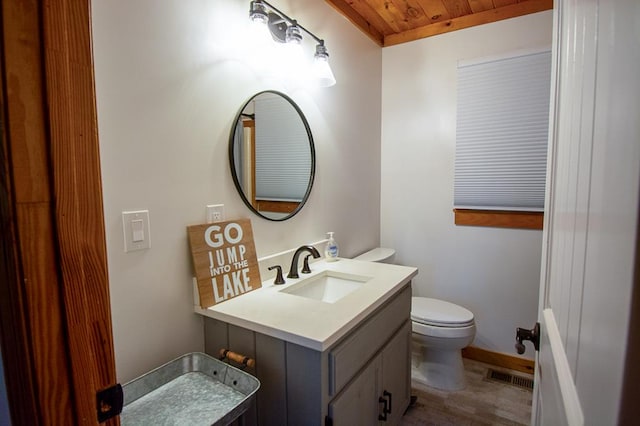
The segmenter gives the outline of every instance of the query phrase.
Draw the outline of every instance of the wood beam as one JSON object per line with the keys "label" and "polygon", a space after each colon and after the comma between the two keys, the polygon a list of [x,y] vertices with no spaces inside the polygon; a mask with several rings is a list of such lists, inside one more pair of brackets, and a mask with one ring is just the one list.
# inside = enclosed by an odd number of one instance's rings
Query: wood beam
{"label": "wood beam", "polygon": [[395,34],[390,34],[384,37],[383,46],[386,47],[424,38],[453,31],[529,14],[552,9],[553,7],[553,0],[527,0],[522,2],[463,16],[444,21],[438,22],[422,27]]}
{"label": "wood beam", "polygon": [[384,43],[384,36],[372,25],[360,15],[344,0],[325,0],[340,13],[346,17],[349,21],[361,30],[377,44],[382,47]]}

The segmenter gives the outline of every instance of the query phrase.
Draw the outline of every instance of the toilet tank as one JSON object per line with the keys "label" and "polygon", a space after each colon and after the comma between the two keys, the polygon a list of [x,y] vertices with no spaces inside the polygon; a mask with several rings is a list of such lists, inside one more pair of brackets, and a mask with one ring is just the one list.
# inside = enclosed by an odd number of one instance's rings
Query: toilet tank
{"label": "toilet tank", "polygon": [[364,261],[386,263],[392,263],[395,254],[395,250],[390,248],[385,248],[379,247],[368,251],[354,258],[354,260],[359,260]]}

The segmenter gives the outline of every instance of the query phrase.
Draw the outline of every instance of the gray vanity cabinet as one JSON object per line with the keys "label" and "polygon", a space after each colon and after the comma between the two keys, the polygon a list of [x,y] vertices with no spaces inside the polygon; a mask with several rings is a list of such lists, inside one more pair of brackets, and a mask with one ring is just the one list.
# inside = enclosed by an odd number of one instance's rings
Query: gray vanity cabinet
{"label": "gray vanity cabinet", "polygon": [[406,321],[400,329],[384,348],[329,404],[328,418],[332,421],[333,426],[374,425],[398,425],[410,401],[410,360],[407,355],[410,349],[411,328],[410,321]]}
{"label": "gray vanity cabinet", "polygon": [[[261,382],[255,409],[244,420],[247,425],[367,425],[397,425],[410,402],[411,286],[407,283],[378,308],[353,327],[335,344],[322,352],[211,318],[205,318],[205,352],[216,355],[222,346],[254,358],[256,362],[256,371],[251,371]],[[379,419],[386,416],[385,421]]]}
{"label": "gray vanity cabinet", "polygon": [[328,418],[333,426],[338,426],[377,425],[380,412],[380,407],[378,403],[378,399],[381,394],[380,388],[381,368],[380,357],[376,357],[367,366],[343,391],[340,395],[335,398],[329,403]]}
{"label": "gray vanity cabinet", "polygon": [[402,417],[410,402],[411,396],[411,362],[410,358],[411,350],[411,321],[407,320],[401,329],[386,346],[381,355],[382,361],[382,397],[389,401],[389,411],[386,422],[382,422],[382,424],[396,425],[400,423]]}

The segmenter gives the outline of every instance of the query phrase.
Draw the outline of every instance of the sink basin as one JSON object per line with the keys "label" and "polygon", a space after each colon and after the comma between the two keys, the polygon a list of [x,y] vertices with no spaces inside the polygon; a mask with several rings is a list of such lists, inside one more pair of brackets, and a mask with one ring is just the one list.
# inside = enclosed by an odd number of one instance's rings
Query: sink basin
{"label": "sink basin", "polygon": [[279,291],[286,293],[308,298],[329,303],[333,303],[341,299],[359,288],[372,278],[370,277],[327,270],[315,276],[305,279],[300,282]]}

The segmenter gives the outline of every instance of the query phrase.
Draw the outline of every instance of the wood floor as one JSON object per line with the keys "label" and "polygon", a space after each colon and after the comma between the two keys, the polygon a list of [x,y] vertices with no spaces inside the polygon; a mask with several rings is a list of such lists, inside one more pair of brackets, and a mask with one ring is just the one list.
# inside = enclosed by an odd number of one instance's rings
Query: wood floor
{"label": "wood floor", "polygon": [[434,425],[440,426],[493,425],[530,425],[532,391],[515,385],[487,379],[488,368],[501,372],[508,372],[521,377],[532,378],[526,374],[503,369],[472,360],[464,359],[467,388],[461,391],[446,392],[424,386],[414,382],[412,386],[412,394],[417,396],[417,402],[408,409],[403,418],[401,426]]}

